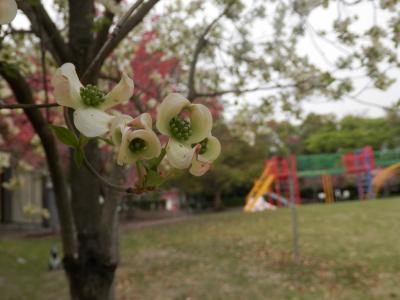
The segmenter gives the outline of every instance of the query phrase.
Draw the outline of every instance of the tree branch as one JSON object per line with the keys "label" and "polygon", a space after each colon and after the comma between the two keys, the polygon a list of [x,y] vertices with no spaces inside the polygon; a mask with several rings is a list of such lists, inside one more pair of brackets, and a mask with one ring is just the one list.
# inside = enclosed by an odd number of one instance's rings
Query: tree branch
{"label": "tree branch", "polygon": [[227,94],[241,94],[258,91],[275,90],[273,89],[290,88],[295,87],[298,85],[296,84],[290,84],[286,85],[279,84],[275,85],[266,87],[259,87],[243,89],[239,89],[223,90],[211,92],[199,93],[195,93],[192,100],[202,97],[214,97],[221,96]]}
{"label": "tree branch", "polygon": [[198,60],[200,53],[205,47],[207,43],[206,37],[216,23],[225,15],[226,15],[229,10],[233,5],[233,1],[231,1],[224,10],[224,11],[219,14],[205,29],[198,39],[196,45],[190,67],[188,83],[188,96],[187,96],[190,101],[194,100],[196,94],[195,79],[196,69]]}
{"label": "tree branch", "polygon": [[28,103],[30,104],[23,104],[19,103],[21,104],[0,104],[0,110],[3,109],[36,109],[45,108],[56,107],[60,106],[60,105],[56,103],[40,104]]}
{"label": "tree branch", "polygon": [[[68,47],[55,24],[54,23],[43,6],[40,1],[29,1],[17,0],[18,6],[25,14],[31,22],[32,29],[39,38],[43,37],[45,43],[47,47],[52,54],[53,57],[58,64],[62,64],[64,62],[70,61],[70,56],[68,51]],[[41,37],[41,30],[43,32]]]}
{"label": "tree branch", "polygon": [[[105,21],[102,26],[98,32],[94,42],[93,53],[98,53],[104,44],[107,40],[109,35],[109,31],[112,25],[114,17],[114,13],[106,9],[106,10],[103,17],[104,18],[106,19],[106,23]],[[121,1],[122,0],[115,0],[115,1],[118,5]]]}
{"label": "tree branch", "polygon": [[[98,74],[102,65],[106,59],[131,30],[141,23],[144,18],[149,12],[160,0],[148,0],[147,2],[143,3],[144,0],[139,0],[134,3],[126,14],[122,18],[118,23],[109,38],[94,58],[82,77],[83,82],[88,78],[95,77],[94,74]],[[137,12],[132,15],[135,10]]]}
{"label": "tree branch", "polygon": [[[61,230],[61,237],[63,241],[63,248],[65,256],[73,257],[76,250],[76,240],[75,240],[73,220],[66,182],[61,165],[61,162],[54,137],[41,112],[34,110],[25,109],[25,113],[34,128],[40,139],[44,149],[48,166],[54,189]],[[15,96],[18,102],[27,105],[33,105],[33,96],[30,87],[17,68],[0,61],[0,75],[7,81]]]}
{"label": "tree branch", "polygon": [[93,54],[97,54],[101,49],[107,40],[109,36],[109,31],[113,22],[114,17],[113,13],[107,10],[104,14],[103,18],[107,19],[106,20],[103,25],[98,32],[95,38],[94,44],[92,52]]}
{"label": "tree branch", "polygon": [[111,182],[107,179],[105,178],[99,173],[97,171],[92,165],[85,155],[84,157],[84,161],[85,165],[93,176],[94,176],[107,187],[111,189],[116,191],[121,192],[128,194],[140,194],[144,192],[144,189],[127,187],[122,185],[116,184]]}

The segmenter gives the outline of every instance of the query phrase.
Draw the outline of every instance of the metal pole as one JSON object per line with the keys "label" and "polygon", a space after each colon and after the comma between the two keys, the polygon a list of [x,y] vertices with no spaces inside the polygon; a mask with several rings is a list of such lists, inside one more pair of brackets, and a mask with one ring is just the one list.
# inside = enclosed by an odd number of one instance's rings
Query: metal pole
{"label": "metal pole", "polygon": [[[295,200],[295,196],[293,178],[293,173],[292,175],[290,171],[288,176],[289,184],[290,201],[291,217],[292,225],[293,247],[293,259],[296,264],[300,263],[299,243],[298,224],[297,212]],[[291,170],[291,161],[289,161],[290,165],[288,170]]]}

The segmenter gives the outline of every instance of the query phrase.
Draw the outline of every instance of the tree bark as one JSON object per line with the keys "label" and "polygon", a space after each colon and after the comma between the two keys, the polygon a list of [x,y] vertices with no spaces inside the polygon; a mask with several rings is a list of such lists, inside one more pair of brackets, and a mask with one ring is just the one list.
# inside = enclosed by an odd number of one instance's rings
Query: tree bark
{"label": "tree bark", "polygon": [[[64,267],[69,280],[71,299],[108,300],[114,298],[113,287],[114,276],[118,263],[117,214],[117,203],[121,195],[115,191],[105,190],[101,193],[102,186],[97,178],[93,176],[85,165],[79,168],[71,160],[71,203],[75,224],[77,240],[77,255],[73,257],[65,257],[64,262]],[[79,76],[81,76],[88,67],[94,56],[92,52],[94,40],[93,24],[94,16],[94,1],[84,1],[70,0],[70,20],[69,43],[70,51]],[[94,168],[100,169],[100,152],[96,141],[91,140],[85,148],[86,157]],[[84,84],[90,83],[95,84],[98,77],[94,74],[85,79]],[[111,181],[121,181],[121,172],[114,172]]]}
{"label": "tree bark", "polygon": [[221,195],[221,191],[220,190],[216,190],[214,194],[214,208],[216,211],[220,211],[223,210],[224,206]]}
{"label": "tree bark", "polygon": [[[72,182],[72,194],[78,194],[86,199],[83,201],[73,201],[73,211],[77,214],[76,221],[78,245],[78,256],[75,258],[64,259],[64,266],[68,276],[70,287],[71,299],[109,300],[114,298],[113,282],[115,271],[117,267],[119,259],[118,242],[118,221],[117,206],[121,194],[109,189],[104,190],[104,196],[105,200],[101,201],[91,195],[93,186],[89,188],[79,183],[84,179],[87,183],[88,177],[93,179],[86,168],[78,171],[74,170],[75,177]],[[114,168],[110,180],[122,182],[123,173],[120,168]],[[89,146],[88,156],[96,157],[94,153],[98,153],[96,147]],[[99,185],[94,178],[92,184]],[[73,164],[72,169],[77,169]],[[88,206],[88,200],[90,204],[90,209]]]}

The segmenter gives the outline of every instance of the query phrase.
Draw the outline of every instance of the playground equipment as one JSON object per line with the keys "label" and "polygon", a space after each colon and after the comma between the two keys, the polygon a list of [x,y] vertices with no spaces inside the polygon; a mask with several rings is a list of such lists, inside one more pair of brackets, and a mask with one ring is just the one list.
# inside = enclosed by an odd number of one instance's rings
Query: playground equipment
{"label": "playground equipment", "polygon": [[256,204],[259,198],[269,191],[273,182],[275,178],[271,173],[271,169],[272,169],[270,162],[268,161],[261,175],[255,182],[255,183],[246,198],[246,205],[244,209],[246,211],[253,211]]}
{"label": "playground equipment", "polygon": [[[298,178],[321,176],[323,189],[325,194],[325,202],[330,203],[335,202],[333,190],[332,175],[348,174],[356,176],[359,200],[362,200],[374,197],[382,186],[400,170],[400,148],[391,150],[374,151],[371,146],[367,146],[362,149],[347,153],[320,154],[310,155],[290,156],[286,158],[280,158],[275,156],[266,162],[262,175],[257,179],[252,189],[246,198],[246,202],[245,211],[253,211],[254,205],[261,196],[265,195],[271,203],[275,202],[278,206],[282,206],[282,201],[276,201],[271,195],[273,194],[282,199],[292,199],[290,196],[290,180],[292,180],[293,196],[297,205],[301,203]],[[379,168],[386,168],[378,173]],[[374,172],[376,175],[374,179]]]}
{"label": "playground equipment", "polygon": [[384,184],[386,182],[396,175],[400,170],[400,163],[397,163],[382,170],[375,176],[372,182],[373,190],[376,196],[377,195],[378,195],[380,190]]}
{"label": "playground equipment", "polygon": [[371,146],[366,146],[361,150],[353,152],[348,153],[342,156],[342,160],[345,167],[347,173],[351,174],[355,174],[357,178],[357,185],[358,195],[360,200],[364,200],[368,198],[373,198],[374,196],[372,185],[372,172],[375,168],[375,163],[374,152]]}
{"label": "playground equipment", "polygon": [[333,191],[332,179],[331,175],[327,174],[323,174],[322,177],[323,188],[325,195],[325,202],[328,203],[332,203],[335,201]]}
{"label": "playground equipment", "polygon": [[[266,162],[262,175],[257,179],[252,189],[246,198],[246,204],[244,209],[247,213],[253,211],[256,204],[259,200],[264,195],[268,198],[269,202],[278,206],[282,206],[284,203],[288,203],[286,199],[291,199],[290,190],[291,181],[292,180],[294,196],[296,204],[300,204],[300,196],[298,178],[296,172],[296,156],[290,156],[287,158],[280,158],[275,156]],[[274,189],[274,193],[270,192]]]}

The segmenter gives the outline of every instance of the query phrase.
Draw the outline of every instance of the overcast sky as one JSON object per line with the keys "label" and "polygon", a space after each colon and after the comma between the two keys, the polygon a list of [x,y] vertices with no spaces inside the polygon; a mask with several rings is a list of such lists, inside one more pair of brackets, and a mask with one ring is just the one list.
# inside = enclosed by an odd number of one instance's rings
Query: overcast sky
{"label": "overcast sky", "polygon": [[[339,116],[350,114],[357,115],[367,115],[372,117],[384,115],[384,111],[380,108],[375,107],[358,103],[353,100],[345,99],[339,103],[326,102],[317,98],[314,102],[304,104],[304,109],[309,112],[328,113],[333,112]],[[351,10],[345,11],[348,15],[356,13],[359,18],[352,28],[361,32],[372,26],[374,21],[379,25],[383,24],[387,21],[389,16],[378,9],[376,11],[376,15],[374,16],[372,4],[365,2],[356,6]],[[400,84],[397,81],[388,91],[368,90],[359,95],[358,98],[366,102],[385,106],[389,106],[394,103],[399,99]],[[310,14],[309,21],[316,30],[324,29],[328,31],[332,27],[332,23],[337,14],[336,5],[332,5],[327,9],[318,8]],[[324,59],[316,50],[309,34],[304,42],[305,47],[314,61],[321,67],[328,67]],[[332,61],[338,56],[338,50],[323,40],[319,39],[314,36],[314,40],[325,53],[325,57]],[[368,78],[357,81],[356,90],[362,89],[363,86],[369,82]],[[389,72],[392,78],[396,78],[400,75],[398,71]]]}
{"label": "overcast sky", "polygon": [[[312,112],[324,114],[333,113],[339,117],[350,114],[357,115],[362,115],[374,117],[383,115],[384,111],[380,108],[368,105],[358,103],[350,99],[344,99],[339,102],[328,101],[325,99],[315,98],[310,101],[304,102],[303,107],[305,112]],[[299,51],[305,51],[310,57],[312,61],[322,68],[330,69],[330,67],[326,60],[334,62],[335,58],[340,54],[336,48],[316,36],[311,36],[309,33],[299,46]],[[358,98],[366,102],[389,106],[400,98],[399,95],[400,85],[397,81],[389,90],[384,92],[375,90],[368,90],[359,95]],[[309,17],[309,21],[315,29],[319,30],[323,29],[331,31],[333,21],[337,15],[336,5],[332,5],[327,9],[318,8],[314,10]],[[374,20],[373,11],[370,3],[364,3],[354,7],[353,11],[347,11],[348,14],[358,13],[359,19],[355,26],[362,31],[371,26]],[[17,27],[22,26],[27,27],[27,19],[20,13],[13,23]],[[260,93],[252,93],[244,96],[245,100],[251,102],[256,101],[266,94]],[[378,15],[376,17],[377,22],[383,22],[389,17],[378,10]],[[361,79],[356,84],[357,89],[361,89],[368,81],[368,79]],[[324,53],[324,57],[315,49],[315,43]],[[395,77],[399,77],[400,73],[398,71],[390,73]],[[276,117],[280,119],[285,117],[279,111]],[[262,32],[262,28],[254,28],[255,32]],[[218,14],[217,10],[214,12],[207,12],[211,14]],[[234,110],[229,108],[228,115]],[[227,98],[233,100],[232,95]],[[156,9],[163,9],[160,6]]]}
{"label": "overcast sky", "polygon": [[[365,86],[370,83],[370,79],[365,77],[355,80],[355,90],[351,95],[356,95],[363,102],[370,103],[371,105],[364,104],[349,98],[343,98],[338,103],[325,98],[315,97],[308,101],[304,101],[302,107],[306,113],[333,114],[342,117],[349,114],[363,116],[376,117],[384,115],[385,111],[377,106],[390,106],[399,100],[399,96],[400,86],[399,82],[394,83],[388,91],[381,91],[374,89],[369,89],[359,93]],[[341,53],[336,47],[309,31],[298,47],[300,52],[309,56],[311,61],[321,68],[327,70],[332,70],[335,60]],[[389,16],[378,9],[376,11],[376,16],[370,1],[364,2],[349,9],[342,11],[342,17],[357,14],[359,18],[351,28],[357,32],[364,32],[376,22],[378,25],[385,24]],[[315,30],[324,30],[328,32],[332,32],[332,24],[338,15],[336,3],[331,5],[326,9],[322,8],[317,8],[309,15],[308,20]],[[245,95],[246,101],[256,101],[266,94],[257,92]],[[394,70],[387,73],[393,78],[398,78],[400,74],[399,70]],[[278,111],[275,116],[279,119],[285,119],[288,117]],[[254,28],[255,32],[262,32],[261,24],[259,28]],[[321,51],[316,50],[316,45]]]}

